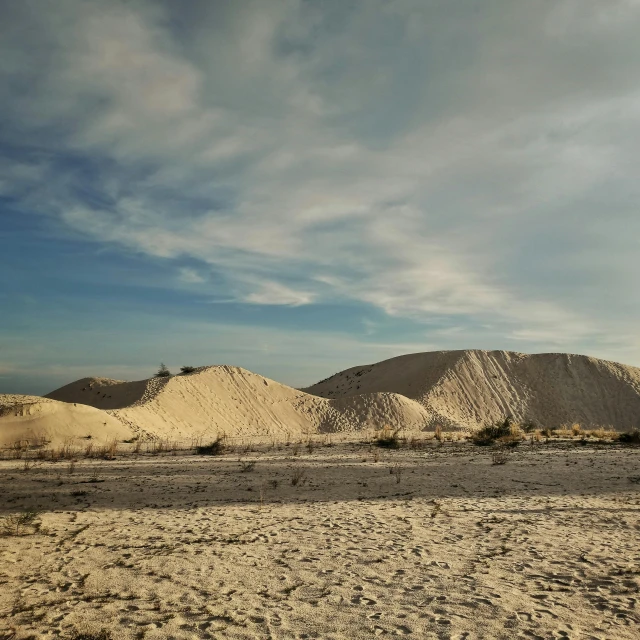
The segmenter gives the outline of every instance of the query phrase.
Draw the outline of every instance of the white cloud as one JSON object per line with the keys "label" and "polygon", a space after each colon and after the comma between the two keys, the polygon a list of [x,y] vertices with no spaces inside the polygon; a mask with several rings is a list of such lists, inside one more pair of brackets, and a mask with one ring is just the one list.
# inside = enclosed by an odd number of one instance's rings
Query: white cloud
{"label": "white cloud", "polygon": [[263,282],[258,285],[257,290],[248,294],[242,298],[243,301],[251,304],[268,305],[275,305],[298,306],[309,304],[313,301],[314,295],[309,292],[295,290],[276,282]]}
{"label": "white cloud", "polygon": [[[33,82],[30,97],[3,96],[19,115],[21,132],[51,131],[51,150],[100,159],[99,178],[92,187],[101,197],[78,198],[83,177],[49,156],[15,170],[15,179],[0,181],[0,188],[88,236],[155,256],[199,260],[222,271],[231,284],[230,296],[252,304],[296,306],[343,297],[371,304],[392,315],[422,320],[435,313],[497,324],[513,341],[603,345],[612,322],[619,322],[616,304],[598,305],[598,291],[580,295],[575,284],[606,273],[619,305],[631,293],[619,284],[635,266],[635,253],[624,239],[640,231],[640,222],[627,211],[640,195],[632,169],[640,139],[640,97],[637,90],[639,3],[616,1],[609,10],[586,11],[574,0],[547,6],[506,2],[497,13],[487,7],[481,32],[473,15],[408,1],[367,3],[346,14],[296,1],[251,3],[222,9],[209,2],[199,5],[199,23],[186,21],[186,36],[180,37],[160,4],[64,1],[57,13],[38,14],[33,27],[50,56]],[[36,68],[24,43],[11,39],[4,72],[13,79],[26,61]],[[606,215],[606,241],[589,266],[594,232]],[[202,273],[192,268],[179,270],[181,282],[201,283]],[[616,260],[601,259],[602,252],[616,253]],[[25,195],[31,182],[40,185],[30,196]]]}
{"label": "white cloud", "polygon": [[181,281],[190,284],[196,284],[205,282],[206,280],[197,270],[190,268],[184,267],[179,269],[179,277]]}

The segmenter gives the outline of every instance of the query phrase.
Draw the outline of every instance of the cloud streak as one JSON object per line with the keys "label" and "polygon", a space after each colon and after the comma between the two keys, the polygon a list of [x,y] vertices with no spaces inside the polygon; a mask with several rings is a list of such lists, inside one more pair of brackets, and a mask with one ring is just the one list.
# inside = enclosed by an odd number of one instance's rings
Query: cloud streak
{"label": "cloud streak", "polygon": [[[291,306],[356,301],[419,323],[434,316],[460,318],[468,327],[490,325],[509,343],[611,350],[611,331],[627,337],[640,309],[640,298],[628,290],[637,248],[627,240],[640,232],[636,203],[640,194],[632,168],[640,139],[640,94],[637,89],[639,4],[614,0],[603,13],[600,3],[494,3],[475,12],[473,3],[427,2],[307,3],[300,0],[194,3],[192,18],[181,14],[177,3],[61,1],[55,12],[37,12],[33,1],[3,10],[10,28],[1,48],[2,118],[8,124],[3,144],[16,152],[2,167],[0,193],[24,212],[43,214],[87,238],[167,260],[190,260],[195,266],[176,266],[176,286],[206,285],[205,272],[217,268],[229,284],[228,297],[251,304]],[[597,299],[607,295],[606,309]]]}

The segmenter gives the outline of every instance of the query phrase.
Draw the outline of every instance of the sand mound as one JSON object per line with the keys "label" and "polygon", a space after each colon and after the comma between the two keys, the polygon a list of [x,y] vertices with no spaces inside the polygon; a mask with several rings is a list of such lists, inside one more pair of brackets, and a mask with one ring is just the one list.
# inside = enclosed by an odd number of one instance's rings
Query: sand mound
{"label": "sand mound", "polygon": [[393,393],[359,394],[349,398],[330,400],[305,393],[237,367],[223,366],[203,367],[192,374],[129,383],[101,378],[83,379],[50,393],[47,397],[72,402],[83,401],[102,409],[140,436],[182,439],[201,436],[205,439],[223,433],[231,437],[270,436],[294,438],[318,432],[342,432],[381,427],[387,424],[420,430],[430,419],[429,413],[421,404]]}
{"label": "sand mound", "polygon": [[103,442],[116,438],[121,440],[132,436],[131,430],[125,427],[122,422],[93,407],[77,404],[69,404],[40,397],[19,395],[0,395],[0,446],[7,446],[20,441],[27,441],[32,444],[47,442],[57,445],[89,436],[93,439]]}
{"label": "sand mound", "polygon": [[520,421],[529,420],[552,428],[576,421],[586,427],[610,426],[621,431],[640,427],[640,369],[585,356],[566,354],[526,354],[502,351],[465,350],[412,354],[394,358],[375,364],[356,367],[343,371],[304,390],[325,398],[348,398],[355,394],[389,392],[401,394],[419,403],[425,408],[433,421],[439,421],[444,426],[457,426],[473,429],[509,415]]}

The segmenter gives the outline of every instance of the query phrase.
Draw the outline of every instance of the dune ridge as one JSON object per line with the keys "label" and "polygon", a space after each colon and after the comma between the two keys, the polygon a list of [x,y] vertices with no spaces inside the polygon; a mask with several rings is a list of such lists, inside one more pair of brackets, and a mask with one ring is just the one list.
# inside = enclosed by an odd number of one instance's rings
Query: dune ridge
{"label": "dune ridge", "polygon": [[456,426],[472,429],[510,415],[517,421],[529,420],[551,428],[575,421],[589,427],[610,426],[620,431],[640,427],[640,369],[626,365],[581,355],[555,353],[531,354],[503,351],[464,350],[432,352],[404,355],[374,364],[350,368],[305,389],[309,393],[329,398],[346,398],[353,394],[389,391],[401,394],[421,404],[434,419],[440,419],[443,426]]}

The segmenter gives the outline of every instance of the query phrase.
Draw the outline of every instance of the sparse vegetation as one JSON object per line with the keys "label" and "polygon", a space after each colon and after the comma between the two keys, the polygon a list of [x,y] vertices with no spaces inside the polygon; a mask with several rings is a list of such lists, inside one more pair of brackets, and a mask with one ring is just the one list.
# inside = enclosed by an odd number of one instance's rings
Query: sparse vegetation
{"label": "sparse vegetation", "polygon": [[492,452],[492,456],[491,457],[492,461],[492,465],[503,465],[507,463],[509,459],[509,453],[507,449],[503,448],[499,448]]}
{"label": "sparse vegetation", "polygon": [[166,377],[170,377],[171,375],[170,371],[166,366],[164,363],[161,363],[159,368],[155,375],[155,377],[161,378]]}
{"label": "sparse vegetation", "polygon": [[186,365],[188,366],[184,366],[180,367],[180,373],[181,375],[185,375],[193,372],[197,369],[195,367]]}
{"label": "sparse vegetation", "polygon": [[256,461],[245,461],[240,459],[238,461],[240,465],[240,471],[244,473],[252,472],[254,470],[256,463]]}
{"label": "sparse vegetation", "polygon": [[294,470],[292,475],[291,482],[292,486],[303,485],[307,480],[306,471],[302,468],[298,468]]}
{"label": "sparse vegetation", "polygon": [[640,444],[640,430],[638,429],[632,430],[634,431],[620,433],[617,438],[619,442],[626,444]]}
{"label": "sparse vegetation", "polygon": [[483,446],[491,445],[498,441],[513,446],[517,445],[522,439],[522,432],[519,425],[515,424],[509,415],[503,420],[486,426],[474,434],[473,438],[473,442],[478,445]]}
{"label": "sparse vegetation", "polygon": [[399,429],[394,431],[387,424],[383,429],[376,433],[374,441],[375,444],[380,447],[392,449],[398,449],[400,446]]}
{"label": "sparse vegetation", "polygon": [[199,455],[220,455],[224,452],[226,447],[225,442],[225,436],[218,435],[216,439],[208,444],[196,446],[196,453]]}
{"label": "sparse vegetation", "polygon": [[41,529],[41,522],[39,518],[39,513],[35,511],[24,511],[24,512],[7,516],[2,519],[0,526],[0,535],[9,536],[20,536],[38,533]]}

